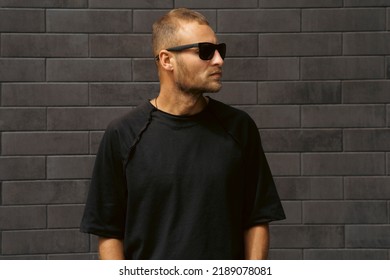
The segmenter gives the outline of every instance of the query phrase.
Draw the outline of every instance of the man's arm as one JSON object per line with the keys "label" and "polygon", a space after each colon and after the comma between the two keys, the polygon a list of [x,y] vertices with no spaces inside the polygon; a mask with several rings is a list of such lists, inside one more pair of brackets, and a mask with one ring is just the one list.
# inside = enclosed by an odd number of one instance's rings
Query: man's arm
{"label": "man's arm", "polygon": [[124,255],[123,240],[112,238],[99,237],[99,242],[98,246],[100,259],[103,260],[123,260],[125,259]]}
{"label": "man's arm", "polygon": [[250,260],[263,260],[267,259],[268,255],[269,243],[269,228],[268,223],[264,224],[260,224],[252,227],[245,231],[244,235],[245,249],[245,259]]}

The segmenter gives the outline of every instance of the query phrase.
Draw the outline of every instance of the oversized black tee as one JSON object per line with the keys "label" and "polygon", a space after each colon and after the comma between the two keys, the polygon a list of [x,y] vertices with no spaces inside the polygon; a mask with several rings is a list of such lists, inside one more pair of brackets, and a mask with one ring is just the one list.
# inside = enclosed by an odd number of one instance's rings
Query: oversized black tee
{"label": "oversized black tee", "polygon": [[119,238],[124,240],[125,258],[130,259],[242,259],[244,255],[243,231],[251,226],[285,218],[284,213],[261,144],[257,127],[250,117],[244,112],[209,98],[209,104],[201,113],[186,117],[171,115],[158,110],[147,101],[123,117],[113,121],[108,127],[102,139],[96,159],[92,180],[84,215],[81,226],[82,231],[105,237]]}

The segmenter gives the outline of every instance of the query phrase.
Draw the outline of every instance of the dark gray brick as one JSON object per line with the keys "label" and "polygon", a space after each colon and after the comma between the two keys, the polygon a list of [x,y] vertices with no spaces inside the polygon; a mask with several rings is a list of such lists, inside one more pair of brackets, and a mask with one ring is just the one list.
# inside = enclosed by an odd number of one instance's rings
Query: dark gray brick
{"label": "dark gray brick", "polygon": [[322,55],[326,56],[335,55],[341,55],[342,37],[340,34],[301,34],[296,33],[292,34],[264,34],[259,36],[259,56],[307,56]]}
{"label": "dark gray brick", "polygon": [[[388,212],[390,212],[390,201],[388,204]],[[390,222],[390,216],[389,218],[389,224]]]}
{"label": "dark gray brick", "polygon": [[17,9],[2,9],[0,12],[0,32],[45,32],[45,15],[44,10],[33,10],[25,9],[21,10]]}
{"label": "dark gray brick", "polygon": [[303,259],[303,254],[301,249],[270,249],[269,251],[268,260],[299,260]]}
{"label": "dark gray brick", "polygon": [[387,30],[390,30],[390,9],[387,9]]}
{"label": "dark gray brick", "polygon": [[307,224],[376,224],[387,223],[387,202],[369,202],[365,201],[361,202],[339,201],[308,201],[303,203],[303,222]]}
{"label": "dark gray brick", "polygon": [[78,228],[80,225],[80,221],[81,221],[84,209],[84,205],[54,205],[52,206],[48,206],[47,213],[48,211],[48,228]]}
{"label": "dark gray brick", "polygon": [[45,80],[45,63],[44,59],[25,59],[19,58],[21,59],[0,58],[0,81],[4,82],[9,81],[22,81],[20,82],[34,81],[36,82]]}
{"label": "dark gray brick", "polygon": [[226,57],[250,57],[258,55],[258,35],[254,34],[218,34],[218,38],[219,42],[224,42],[227,46],[227,50]]}
{"label": "dark gray brick", "polygon": [[41,254],[42,255],[35,255],[27,254],[25,255],[0,255],[0,260],[45,260],[47,259],[45,255]]}
{"label": "dark gray brick", "polygon": [[375,249],[304,249],[304,259],[309,260],[383,260],[388,259],[388,255],[387,250]]}
{"label": "dark gray brick", "polygon": [[92,235],[89,236],[90,240],[90,248],[89,252],[96,253],[98,252],[98,236],[90,234]]}
{"label": "dark gray brick", "polygon": [[103,131],[99,132],[91,132],[90,135],[90,152],[93,156],[94,155],[98,152],[99,145],[104,133]]}
{"label": "dark gray brick", "polygon": [[151,33],[152,31],[152,27],[153,23],[167,13],[170,10],[135,10],[133,14],[134,20],[133,32],[144,33]]}
{"label": "dark gray brick", "polygon": [[73,154],[88,154],[89,150],[89,137],[88,132],[26,132],[28,133],[20,132],[16,133],[3,133],[2,138],[2,155],[40,155]]}
{"label": "dark gray brick", "polygon": [[173,8],[173,1],[171,0],[150,0],[146,1],[132,0],[109,0],[111,1],[103,0],[89,0],[89,7],[92,8],[149,8],[147,9],[156,8]]}
{"label": "dark gray brick", "polygon": [[[133,32],[140,33],[151,33],[153,23],[167,13],[170,10],[134,10],[133,14],[134,20]],[[204,15],[207,19],[212,29],[216,31],[216,12],[212,10],[196,10]]]}
{"label": "dark gray brick", "polygon": [[211,98],[222,101],[222,102],[233,105],[242,105],[257,104],[257,82],[224,82],[221,91],[217,93],[212,94],[208,94]]}
{"label": "dark gray brick", "polygon": [[[36,179],[45,179],[45,157],[0,157],[0,180],[13,180]],[[3,182],[2,187],[3,195],[4,195],[4,190],[6,187],[6,182]],[[4,201],[4,196],[1,197]]]}
{"label": "dark gray brick", "polygon": [[300,158],[299,154],[295,154],[291,153],[292,154],[284,153],[269,153],[266,155],[272,174],[275,176],[290,176],[299,175],[300,173]]}
{"label": "dark gray brick", "polygon": [[294,80],[299,78],[299,60],[295,58],[231,58],[225,60],[224,70],[223,74],[224,80],[235,81],[248,81],[271,80]]}
{"label": "dark gray brick", "polygon": [[113,84],[101,83],[96,84],[90,84],[90,105],[98,106],[113,105],[125,105],[127,106],[138,105],[145,101],[154,97],[158,95],[159,89],[159,83],[117,83]]}
{"label": "dark gray brick", "polygon": [[3,254],[28,254],[51,253],[65,253],[87,252],[89,246],[88,235],[79,232],[79,230],[33,230],[29,231],[13,231],[3,232]]}
{"label": "dark gray brick", "polygon": [[[387,67],[387,78],[390,78],[390,59],[388,56],[386,61]],[[390,27],[390,22],[389,25]]]}
{"label": "dark gray brick", "polygon": [[368,6],[366,7],[383,6],[390,6],[390,1],[388,0],[344,0],[344,5],[347,6],[357,7],[361,7]]}
{"label": "dark gray brick", "polygon": [[59,8],[84,8],[88,6],[88,0],[42,0],[38,1],[24,0],[0,0],[0,7],[39,7],[54,8],[52,7]]}
{"label": "dark gray brick", "polygon": [[115,118],[125,114],[125,113],[129,112],[130,108],[94,108],[49,108],[47,113],[48,115],[48,130],[101,130],[106,128],[109,122]]}
{"label": "dark gray brick", "polygon": [[[267,67],[265,67],[266,71],[266,77],[265,75],[264,80],[295,80],[299,78],[299,59],[295,58],[268,58],[267,61]],[[262,81],[263,79],[257,79]],[[230,75],[233,76],[235,75]]]}
{"label": "dark gray brick", "polygon": [[298,7],[296,8],[303,7],[301,8],[314,7],[321,7],[319,8],[328,7],[342,7],[343,5],[343,1],[341,0],[318,0],[314,1],[310,0],[277,0],[279,1],[271,0],[259,0],[259,6],[263,8],[291,8]]}
{"label": "dark gray brick", "polygon": [[3,205],[47,204],[64,204],[85,203],[89,187],[89,181],[85,180],[76,180],[72,181],[68,180],[62,180],[58,181],[31,181],[9,182],[3,182],[2,191],[2,200]]}
{"label": "dark gray brick", "polygon": [[343,199],[343,182],[342,178],[336,177],[275,177],[274,180],[278,190],[280,196],[282,200],[327,200],[331,199],[336,200]]}
{"label": "dark gray brick", "polygon": [[327,105],[313,106],[310,105],[306,106],[302,106],[302,127],[335,127],[339,128],[344,127],[380,127],[385,125],[385,107],[381,105]]}
{"label": "dark gray brick", "polygon": [[132,73],[131,59],[47,59],[47,81],[78,81],[82,82],[89,81],[131,81]]}
{"label": "dark gray brick", "polygon": [[300,32],[300,10],[267,10],[253,9],[251,10],[218,10],[218,25],[217,32],[239,32],[241,33],[246,32]]}
{"label": "dark gray brick", "polygon": [[278,130],[272,129],[274,130],[262,130],[261,134],[263,146],[266,152],[299,152],[322,151],[342,151],[342,130]]}
{"label": "dark gray brick", "polygon": [[345,229],[345,239],[346,239],[345,243],[347,248],[377,248],[379,249],[390,248],[390,238],[389,240],[390,232],[390,225],[353,225],[349,226],[347,225]]}
{"label": "dark gray brick", "polygon": [[99,260],[99,258],[98,254],[94,253],[81,253],[77,254],[49,254],[47,258],[49,260]]}
{"label": "dark gray brick", "polygon": [[91,56],[94,57],[153,57],[152,44],[150,35],[132,34],[127,35],[121,34],[113,34],[109,35],[90,35],[90,42]]}
{"label": "dark gray brick", "polygon": [[387,165],[387,175],[390,175],[390,153],[387,153],[387,157],[386,161]]}
{"label": "dark gray brick", "polygon": [[275,225],[286,224],[301,224],[302,222],[302,203],[297,201],[284,201],[286,202],[282,202],[283,208],[285,212],[289,214],[285,215],[288,217],[284,220],[278,221],[276,221],[271,224]]}
{"label": "dark gray brick", "polygon": [[390,200],[390,177],[348,177],[344,179],[344,187],[345,199],[366,200]]}
{"label": "dark gray brick", "polygon": [[22,34],[24,35],[16,34],[2,34],[2,56],[7,57],[88,57],[88,35],[72,35],[50,34]]}
{"label": "dark gray brick", "polygon": [[272,237],[270,247],[273,248],[339,248],[344,247],[344,226],[298,226],[292,225],[290,226],[284,225],[273,226],[270,230]]}
{"label": "dark gray brick", "polygon": [[390,127],[390,105],[387,105],[386,109],[387,107],[387,126]]}
{"label": "dark gray brick", "polygon": [[1,93],[2,98],[1,100],[3,106],[69,106],[73,105],[78,106],[88,105],[88,83],[60,83],[56,84],[50,83],[51,84],[39,83],[24,83],[20,84],[14,83],[3,83]]}
{"label": "dark gray brick", "polygon": [[158,81],[158,77],[156,65],[154,59],[134,59],[133,62],[133,81],[138,82],[142,82],[149,81],[154,82]]}
{"label": "dark gray brick", "polygon": [[83,33],[87,32],[94,33],[128,33],[132,31],[132,12],[124,10],[47,10],[46,20],[48,32],[66,32]]}
{"label": "dark gray brick", "polygon": [[390,151],[390,129],[367,129],[363,130],[344,130],[344,150],[347,151]]}
{"label": "dark gray brick", "polygon": [[45,109],[31,108],[27,108],[23,109],[19,108],[0,108],[0,130],[5,131],[10,130],[8,131],[23,130],[41,130],[46,129],[46,114]]}
{"label": "dark gray brick", "polygon": [[46,228],[46,206],[0,206],[0,228],[3,230],[29,229],[35,229]]}
{"label": "dark gray brick", "polygon": [[384,68],[384,59],[381,57],[317,57],[315,58],[302,58],[301,65],[301,75],[303,80],[324,79],[377,79],[385,77]]}
{"label": "dark gray brick", "polygon": [[348,81],[342,83],[342,88],[343,96],[342,94],[343,102],[344,103],[390,103],[390,81]]}
{"label": "dark gray brick", "polygon": [[175,7],[185,7],[193,9],[194,8],[216,8],[220,9],[227,8],[257,8],[258,5],[257,0],[244,0],[240,1],[230,0],[216,0],[212,1],[206,0],[200,0],[196,1],[190,0],[176,0],[175,3]]}
{"label": "dark gray brick", "polygon": [[51,156],[47,158],[47,179],[87,179],[91,178],[95,157],[93,156]]}
{"label": "dark gray brick", "polygon": [[256,123],[259,128],[293,128],[300,127],[299,106],[291,106],[287,105],[283,106],[243,106],[238,108],[247,112],[253,119]]}
{"label": "dark gray brick", "polygon": [[326,81],[322,82],[302,82],[260,82],[258,85],[258,100],[259,104],[306,104],[327,103],[332,104],[341,102],[341,86],[339,82],[330,82]]}
{"label": "dark gray brick", "polygon": [[347,33],[343,35],[343,55],[385,55],[390,53],[390,33],[385,33],[365,32],[363,33]]}
{"label": "dark gray brick", "polygon": [[384,169],[385,165],[384,153],[330,153],[326,154],[302,154],[302,175],[349,175],[353,176],[360,175],[384,175],[385,171]]}
{"label": "dark gray brick", "polygon": [[302,31],[327,31],[325,32],[334,31],[366,31],[385,30],[386,26],[386,18],[385,9],[376,8],[370,9],[352,9],[348,8],[346,9],[310,9],[302,10]]}

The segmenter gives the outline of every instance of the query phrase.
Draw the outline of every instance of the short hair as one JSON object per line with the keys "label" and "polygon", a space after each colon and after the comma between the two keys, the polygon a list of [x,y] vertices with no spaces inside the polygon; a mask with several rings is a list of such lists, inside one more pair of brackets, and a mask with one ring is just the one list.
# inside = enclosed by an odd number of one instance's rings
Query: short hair
{"label": "short hair", "polygon": [[159,51],[173,46],[177,44],[179,40],[176,36],[177,31],[178,31],[180,26],[180,22],[188,22],[195,21],[201,24],[210,26],[207,20],[203,15],[198,12],[185,8],[178,8],[172,10],[156,21],[153,25],[152,41],[153,49],[154,56],[158,55]]}

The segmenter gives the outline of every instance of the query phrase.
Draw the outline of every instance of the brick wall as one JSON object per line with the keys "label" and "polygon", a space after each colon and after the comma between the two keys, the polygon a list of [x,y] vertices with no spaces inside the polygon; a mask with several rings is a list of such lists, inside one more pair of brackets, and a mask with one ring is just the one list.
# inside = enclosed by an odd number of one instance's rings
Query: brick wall
{"label": "brick wall", "polygon": [[246,111],[254,118],[261,132],[264,146],[289,219],[272,225],[271,259],[390,259],[390,0],[215,0],[153,0],[149,1],[125,0],[0,0],[0,105],[0,183],[0,259],[83,259],[96,258],[96,238],[80,233],[78,229],[96,151],[103,131],[110,120],[158,92],[157,78],[151,53],[150,32],[152,22],[171,8],[184,6],[198,10],[205,14],[223,42],[228,43],[228,57],[225,64],[224,89],[214,97]]}

